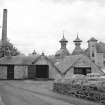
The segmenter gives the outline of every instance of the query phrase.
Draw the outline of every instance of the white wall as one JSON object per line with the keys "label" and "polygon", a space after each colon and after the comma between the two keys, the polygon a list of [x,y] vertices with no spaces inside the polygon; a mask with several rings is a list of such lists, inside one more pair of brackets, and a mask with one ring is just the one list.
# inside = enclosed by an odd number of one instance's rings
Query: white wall
{"label": "white wall", "polygon": [[7,79],[7,67],[5,66],[0,66],[0,79]]}
{"label": "white wall", "polygon": [[103,67],[104,65],[104,58],[103,53],[97,53],[96,55],[95,62],[98,66]]}
{"label": "white wall", "polygon": [[27,74],[26,75],[27,69],[27,67],[23,66],[14,66],[14,79],[22,79],[26,78]]}

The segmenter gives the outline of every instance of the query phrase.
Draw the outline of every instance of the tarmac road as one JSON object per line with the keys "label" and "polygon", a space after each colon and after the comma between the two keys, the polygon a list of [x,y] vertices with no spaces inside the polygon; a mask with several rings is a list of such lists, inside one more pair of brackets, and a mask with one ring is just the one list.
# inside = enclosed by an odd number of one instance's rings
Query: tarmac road
{"label": "tarmac road", "polygon": [[51,83],[47,82],[40,82],[40,81],[38,82],[34,81],[34,82],[15,81],[0,81],[0,96],[1,96],[4,103],[4,105],[100,105],[97,103],[95,103],[79,99],[71,97],[64,96],[57,94],[54,93],[50,90],[49,85]]}
{"label": "tarmac road", "polygon": [[59,100],[52,98],[51,97],[42,95],[28,91],[26,91],[26,90],[15,87],[12,86],[7,83],[2,81],[2,83],[0,80],[0,95],[4,104],[5,105],[72,105],[69,103],[64,102],[61,100]]}

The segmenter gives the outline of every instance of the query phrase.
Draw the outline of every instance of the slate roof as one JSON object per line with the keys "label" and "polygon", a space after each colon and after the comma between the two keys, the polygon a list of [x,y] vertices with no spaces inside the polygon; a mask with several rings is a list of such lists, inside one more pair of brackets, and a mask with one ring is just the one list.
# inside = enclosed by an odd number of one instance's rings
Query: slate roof
{"label": "slate roof", "polygon": [[89,48],[88,48],[83,52],[89,57],[90,56],[89,53]]}
{"label": "slate roof", "polygon": [[[27,56],[23,55],[19,55],[17,56],[11,56],[9,57],[5,56],[7,57],[2,57],[0,60],[0,64],[27,64],[25,65],[29,64],[33,64],[31,63],[34,62],[38,60],[38,59],[42,57],[42,55],[31,55]],[[47,57],[51,62],[55,63],[56,61],[55,57],[53,56],[48,56],[50,57]]]}
{"label": "slate roof", "polygon": [[90,59],[86,56],[83,55],[81,58],[82,59],[79,59],[77,63],[75,63],[74,67],[91,67],[91,63]]}
{"label": "slate roof", "polygon": [[95,69],[96,67],[98,71],[99,70],[100,73],[103,74],[104,74],[102,70],[95,64],[90,60],[92,59],[89,59],[89,57],[85,55],[81,54],[82,55],[73,55],[66,57],[62,60],[58,62],[56,62],[56,65],[58,68],[62,73],[62,74],[66,74],[70,69],[71,71],[71,68],[76,67],[91,67]]}
{"label": "slate roof", "polygon": [[77,34],[77,38],[72,42],[82,42],[82,40],[80,40],[80,39]]}
{"label": "slate roof", "polygon": [[65,39],[64,34],[62,38],[59,42],[69,42]]}
{"label": "slate roof", "polygon": [[93,36],[92,38],[88,40],[88,42],[91,41],[97,41]]}
{"label": "slate roof", "polygon": [[53,54],[52,56],[48,56],[48,57],[54,64],[56,62],[56,58]]}
{"label": "slate roof", "polygon": [[79,36],[78,38],[78,34],[76,38],[73,42],[75,43],[75,48],[72,53],[72,55],[76,55],[83,54],[84,53],[80,46],[82,41],[83,40],[80,40]]}
{"label": "slate roof", "polygon": [[40,59],[46,59],[57,71],[57,72],[61,74],[60,70],[55,66],[53,61],[46,56],[44,55],[35,55],[31,56],[33,55],[29,56],[18,55],[18,56],[4,57],[0,59],[0,64],[3,65],[11,65],[9,64],[18,65],[29,65],[34,64]]}
{"label": "slate roof", "polygon": [[55,56],[59,56],[66,55],[66,56],[70,55],[69,51],[66,49],[61,49],[57,51],[55,55]]}
{"label": "slate roof", "polygon": [[37,58],[38,56],[39,55],[35,56],[27,56],[20,55],[16,56],[4,57],[0,59],[0,64],[18,64],[16,65],[21,64],[26,65],[27,64],[31,64],[33,60]]}
{"label": "slate roof", "polygon": [[82,55],[72,55],[65,57],[66,58],[59,60],[61,61],[56,62],[55,64],[62,73],[63,73],[76,62],[81,56]]}
{"label": "slate roof", "polygon": [[85,52],[79,47],[75,47],[75,48],[72,53],[73,55],[77,55],[82,54]]}

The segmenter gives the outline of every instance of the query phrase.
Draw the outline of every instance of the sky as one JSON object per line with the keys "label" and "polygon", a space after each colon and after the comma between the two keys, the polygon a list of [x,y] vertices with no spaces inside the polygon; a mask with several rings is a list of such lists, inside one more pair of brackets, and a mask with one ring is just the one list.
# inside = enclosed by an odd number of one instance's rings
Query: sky
{"label": "sky", "polygon": [[[56,53],[56,51],[60,49],[60,45],[59,41],[62,37],[64,32],[65,37],[68,41],[67,47],[71,54],[75,46],[73,42],[75,39],[78,33],[81,40],[83,41],[81,46],[84,50],[88,47],[87,40],[88,40],[92,37],[94,37],[99,41],[105,42],[105,0],[0,0],[0,26],[2,26],[2,10],[5,8],[9,9],[8,10],[8,31],[7,29],[8,38],[21,53],[27,54],[32,53],[34,49],[35,49],[37,53],[40,53],[45,52],[45,54],[49,54],[51,55]],[[0,29],[0,36],[1,34],[1,27]]]}

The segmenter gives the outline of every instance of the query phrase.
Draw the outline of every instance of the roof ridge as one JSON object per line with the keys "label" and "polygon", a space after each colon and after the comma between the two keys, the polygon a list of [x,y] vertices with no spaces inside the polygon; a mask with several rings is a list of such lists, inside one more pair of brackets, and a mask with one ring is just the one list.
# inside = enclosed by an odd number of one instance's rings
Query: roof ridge
{"label": "roof ridge", "polygon": [[42,55],[38,56],[34,61],[33,59],[32,64],[36,63],[38,60],[39,59],[40,59]]}
{"label": "roof ridge", "polygon": [[100,67],[93,62],[92,61],[86,54],[85,56],[91,61],[90,65],[92,63],[96,65],[99,69],[99,70],[105,74],[100,68]]}
{"label": "roof ridge", "polygon": [[[61,74],[61,72],[54,64],[48,57],[44,55],[45,59],[46,59],[50,62],[53,67],[55,67],[55,68],[57,71],[58,72]],[[37,62],[43,55],[41,55],[35,59],[32,63],[33,64]]]}
{"label": "roof ridge", "polygon": [[72,68],[75,63],[76,65],[76,61],[77,62],[83,57],[81,56],[69,67],[68,68],[64,73],[61,73],[64,75],[68,72],[70,68]]}
{"label": "roof ridge", "polygon": [[62,74],[61,72],[54,64],[46,55],[45,58],[49,61],[51,61],[49,62],[53,65],[51,66],[54,66],[59,73]]}

